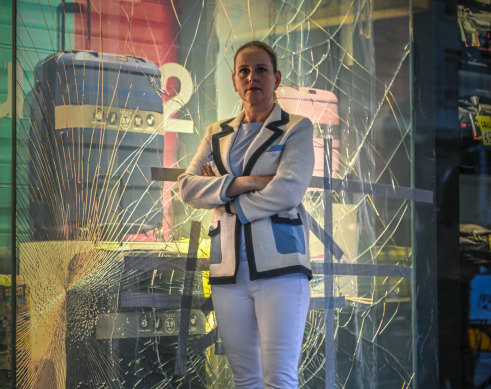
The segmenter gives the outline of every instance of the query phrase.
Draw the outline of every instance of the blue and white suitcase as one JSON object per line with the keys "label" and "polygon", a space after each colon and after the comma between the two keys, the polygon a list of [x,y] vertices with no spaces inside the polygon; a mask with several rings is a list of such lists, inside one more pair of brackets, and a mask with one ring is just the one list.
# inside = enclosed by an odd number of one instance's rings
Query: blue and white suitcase
{"label": "blue and white suitcase", "polygon": [[150,166],[162,166],[164,145],[162,122],[163,107],[160,88],[160,71],[154,63],[139,58],[84,51],[63,51],[50,56],[35,66],[35,83],[32,95],[32,123],[30,145],[31,160],[30,181],[32,226],[35,239],[64,239],[121,240],[127,234],[144,233],[159,227],[162,221],[161,188],[151,181]]}

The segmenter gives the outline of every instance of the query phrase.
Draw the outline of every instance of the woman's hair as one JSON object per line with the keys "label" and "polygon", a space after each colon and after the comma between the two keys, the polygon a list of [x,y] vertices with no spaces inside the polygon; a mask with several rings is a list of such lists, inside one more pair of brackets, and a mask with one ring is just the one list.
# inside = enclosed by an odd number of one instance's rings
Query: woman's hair
{"label": "woman's hair", "polygon": [[254,40],[249,42],[248,42],[239,47],[234,56],[234,70],[235,68],[235,64],[238,53],[246,48],[255,47],[259,48],[263,50],[267,53],[271,60],[273,66],[273,70],[275,73],[278,69],[277,68],[277,56],[273,48],[264,42]]}

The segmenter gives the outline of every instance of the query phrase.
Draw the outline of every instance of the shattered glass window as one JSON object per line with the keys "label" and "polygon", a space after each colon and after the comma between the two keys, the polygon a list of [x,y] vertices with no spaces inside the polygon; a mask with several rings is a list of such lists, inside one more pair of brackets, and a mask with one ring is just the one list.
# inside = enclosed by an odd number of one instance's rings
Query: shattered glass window
{"label": "shattered glass window", "polygon": [[28,289],[29,313],[23,323],[23,343],[18,343],[18,383],[21,387],[116,388],[231,388],[233,378],[217,332],[208,282],[209,213],[186,206],[180,201],[175,181],[194,155],[208,124],[238,114],[241,104],[232,87],[233,53],[242,44],[253,39],[265,41],[277,51],[283,80],[276,97],[285,111],[307,115],[314,123],[315,172],[304,202],[311,220],[312,297],[299,369],[301,388],[411,388],[413,383],[412,270],[413,201],[431,201],[427,193],[412,188],[411,53],[411,13],[420,11],[407,1],[273,0],[256,1],[102,0],[18,0],[17,5],[17,42],[19,101],[17,140],[17,207],[18,271]]}
{"label": "shattered glass window", "polygon": [[[12,7],[10,2],[1,2],[0,7],[0,127],[0,387],[4,382],[8,384],[12,371],[13,333],[14,316],[15,312],[13,304],[14,298],[12,284],[18,284],[18,301],[20,302],[25,295],[21,279],[12,279],[12,219],[14,218],[12,210],[12,194],[13,190],[12,181],[12,127],[14,122],[12,112],[13,107],[12,94],[13,83],[12,78],[12,50],[11,46],[12,38]],[[20,305],[17,309],[19,313],[25,312]]]}

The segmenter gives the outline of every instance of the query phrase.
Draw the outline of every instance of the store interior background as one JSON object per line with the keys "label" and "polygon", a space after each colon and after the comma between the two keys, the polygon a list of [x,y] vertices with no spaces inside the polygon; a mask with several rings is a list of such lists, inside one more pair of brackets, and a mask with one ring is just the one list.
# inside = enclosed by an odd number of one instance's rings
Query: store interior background
{"label": "store interior background", "polygon": [[151,0],[16,0],[0,2],[0,330],[0,387],[45,388],[229,388],[233,379],[217,333],[207,282],[208,230],[209,212],[188,208],[179,199],[174,178],[190,161],[209,123],[236,115],[241,107],[231,83],[234,50],[251,39],[264,40],[276,49],[283,78],[276,97],[286,111],[310,116],[315,126],[315,175],[304,202],[311,216],[312,297],[299,370],[300,388],[491,388],[491,47],[491,9],[488,1],[317,0],[215,1]]}

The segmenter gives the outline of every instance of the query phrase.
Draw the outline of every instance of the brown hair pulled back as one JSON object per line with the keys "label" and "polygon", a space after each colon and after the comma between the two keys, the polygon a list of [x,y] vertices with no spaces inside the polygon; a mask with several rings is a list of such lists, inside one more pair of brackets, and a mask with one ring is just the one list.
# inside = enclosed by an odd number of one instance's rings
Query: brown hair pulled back
{"label": "brown hair pulled back", "polygon": [[260,48],[266,52],[270,58],[273,66],[273,70],[275,73],[278,69],[277,68],[277,56],[273,48],[267,44],[263,42],[255,40],[254,40],[244,44],[238,48],[234,55],[234,70],[235,68],[235,64],[237,56],[239,52],[247,48],[254,47]]}

